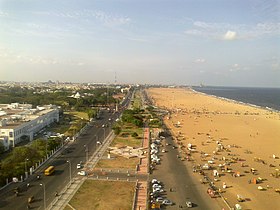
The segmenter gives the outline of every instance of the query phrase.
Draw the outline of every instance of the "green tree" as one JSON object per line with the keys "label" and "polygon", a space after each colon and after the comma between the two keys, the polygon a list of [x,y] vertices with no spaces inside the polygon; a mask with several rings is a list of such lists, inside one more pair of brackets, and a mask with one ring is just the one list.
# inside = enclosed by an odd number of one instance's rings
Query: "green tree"
{"label": "green tree", "polygon": [[95,117],[97,112],[95,109],[88,109],[87,112],[89,120],[90,119]]}
{"label": "green tree", "polygon": [[48,143],[47,147],[48,151],[54,150],[56,148],[60,145],[61,141],[61,139],[59,138],[54,138],[56,139],[51,139],[47,141],[47,145]]}
{"label": "green tree", "polygon": [[131,136],[135,138],[139,136],[138,135],[136,132],[133,132]]}
{"label": "green tree", "polygon": [[121,127],[119,126],[115,126],[112,128],[114,131],[115,135],[119,135],[121,132]]}

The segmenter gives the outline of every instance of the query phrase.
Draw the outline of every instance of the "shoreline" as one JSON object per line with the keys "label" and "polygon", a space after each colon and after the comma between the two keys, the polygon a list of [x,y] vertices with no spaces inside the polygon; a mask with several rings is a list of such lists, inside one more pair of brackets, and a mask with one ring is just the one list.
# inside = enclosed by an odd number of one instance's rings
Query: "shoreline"
{"label": "shoreline", "polygon": [[207,96],[209,96],[219,99],[224,100],[230,102],[236,103],[238,104],[245,105],[255,108],[257,108],[265,110],[274,112],[279,113],[280,113],[280,110],[274,109],[269,107],[265,107],[258,105],[250,103],[248,103],[240,101],[233,99],[228,98],[214,95],[213,94],[209,94],[195,90],[192,88],[185,88],[188,90],[192,90],[193,92]]}
{"label": "shoreline", "polygon": [[[279,112],[276,112],[255,106],[251,106],[245,103],[210,95],[188,88],[173,89],[155,88],[147,91],[157,106],[169,110],[169,117],[164,119],[166,125],[173,132],[173,138],[186,148],[188,144],[195,145],[195,151],[191,152],[192,162],[187,162],[186,167],[191,170],[189,163],[200,165],[207,163],[214,169],[217,169],[221,175],[215,184],[222,192],[226,199],[232,206],[237,202],[236,195],[243,195],[247,200],[241,204],[243,208],[260,209],[275,209],[275,205],[280,205],[280,202],[270,202],[278,196],[275,190],[280,187],[277,179],[270,176],[273,171],[279,168],[279,158],[274,159],[270,156],[274,155],[279,156],[278,148],[280,148],[280,142],[276,140],[280,138],[280,117]],[[262,178],[262,181],[258,185],[248,184],[248,180],[253,179]],[[221,170],[218,165],[228,162],[230,170]],[[224,149],[213,155],[213,153],[217,147],[217,142],[221,143]],[[212,169],[205,171],[210,178],[214,179]],[[250,173],[250,168],[256,168],[258,171],[254,174]],[[226,183],[228,187],[223,189],[223,183]],[[259,185],[263,187],[264,191],[258,189]],[[206,188],[203,184],[200,188]],[[269,166],[274,164],[274,168]],[[242,167],[243,163],[246,167]]]}

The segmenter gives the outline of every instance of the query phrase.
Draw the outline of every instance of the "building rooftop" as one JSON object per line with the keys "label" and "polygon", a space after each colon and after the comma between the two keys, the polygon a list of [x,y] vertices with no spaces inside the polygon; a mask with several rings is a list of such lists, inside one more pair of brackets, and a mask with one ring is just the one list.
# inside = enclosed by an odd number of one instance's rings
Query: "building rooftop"
{"label": "building rooftop", "polygon": [[15,103],[11,104],[0,104],[0,128],[5,129],[13,128],[19,126],[19,125],[35,119],[39,117],[40,116],[44,115],[53,110],[57,109],[57,106],[53,105],[37,106],[36,108],[32,108],[32,104],[22,104]]}

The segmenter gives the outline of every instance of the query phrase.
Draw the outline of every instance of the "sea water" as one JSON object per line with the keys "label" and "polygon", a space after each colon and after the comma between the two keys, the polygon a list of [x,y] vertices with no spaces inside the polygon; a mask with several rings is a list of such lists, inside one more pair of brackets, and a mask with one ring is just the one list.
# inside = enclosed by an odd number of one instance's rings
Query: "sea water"
{"label": "sea water", "polygon": [[248,104],[253,105],[259,106],[267,109],[271,109],[275,110],[280,111],[280,88],[264,88],[232,87],[222,87],[206,86],[204,87],[192,87],[193,90],[207,94],[216,96],[241,102]]}

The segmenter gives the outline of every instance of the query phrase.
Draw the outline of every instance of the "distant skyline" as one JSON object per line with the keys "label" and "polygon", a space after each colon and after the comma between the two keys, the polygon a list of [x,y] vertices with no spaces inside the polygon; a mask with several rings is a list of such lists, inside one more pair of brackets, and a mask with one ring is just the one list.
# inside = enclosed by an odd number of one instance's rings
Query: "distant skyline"
{"label": "distant skyline", "polygon": [[116,74],[117,83],[160,84],[195,85],[266,87],[280,87],[280,0],[97,0],[0,0],[0,81],[14,81],[41,82],[50,80],[69,82],[114,83]]}

